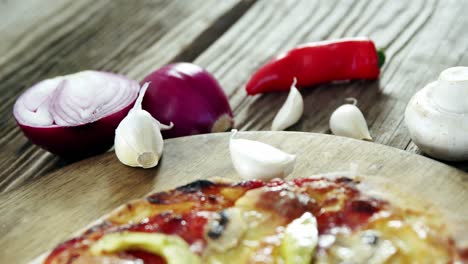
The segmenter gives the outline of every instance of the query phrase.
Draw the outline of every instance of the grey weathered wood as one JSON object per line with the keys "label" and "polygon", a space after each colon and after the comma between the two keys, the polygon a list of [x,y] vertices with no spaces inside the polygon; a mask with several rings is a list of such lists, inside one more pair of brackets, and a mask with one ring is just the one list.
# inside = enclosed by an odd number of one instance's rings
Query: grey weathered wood
{"label": "grey weathered wood", "polygon": [[35,83],[43,79],[87,69],[96,69],[124,73],[137,80],[160,66],[175,60],[191,60],[214,41],[221,34],[252,4],[252,0],[200,1],[151,1],[147,0],[129,1],[88,1],[52,1],[28,0],[20,1],[0,2],[0,23],[0,35],[3,39],[0,43],[0,88],[2,103],[0,107],[0,149],[0,190],[8,190],[40,175],[69,163],[54,156],[32,145],[17,128],[12,115],[13,104],[20,92]]}
{"label": "grey weathered wood", "polygon": [[[53,156],[31,145],[16,128],[11,113],[11,107],[19,92],[39,80],[56,75],[91,68],[115,71],[140,79],[150,71],[168,62],[178,60],[193,61],[205,67],[217,77],[228,95],[235,114],[237,128],[244,130],[268,130],[274,115],[286,98],[287,93],[279,93],[247,97],[243,86],[253,72],[271,57],[304,42],[355,36],[370,36],[378,46],[386,49],[387,59],[379,82],[355,82],[333,85],[321,85],[302,90],[305,101],[305,113],[300,122],[288,130],[329,133],[328,120],[333,110],[344,102],[345,97],[355,97],[366,117],[375,142],[421,154],[411,141],[403,120],[404,110],[411,96],[428,82],[435,79],[440,71],[451,66],[468,64],[468,56],[464,56],[468,41],[468,35],[464,32],[468,25],[468,19],[464,14],[468,9],[468,2],[460,0],[418,0],[414,1],[354,0],[331,1],[269,0],[249,1],[114,1],[105,0],[101,1],[51,1],[44,5],[38,0],[0,2],[0,22],[0,36],[9,36],[0,43],[0,90],[2,99],[0,137],[0,190],[10,189],[68,163]],[[449,163],[466,170],[466,163]],[[23,16],[10,15],[19,11]]]}
{"label": "grey weathered wood", "polygon": [[[127,167],[121,164],[112,152],[68,166],[9,193],[0,195],[0,214],[2,218],[0,226],[0,263],[23,263],[50,249],[79,230],[115,208],[133,199],[142,197],[149,192],[171,189],[195,180],[216,177],[239,180],[230,160],[228,144],[229,134],[225,133],[213,134],[167,140],[163,157],[157,168],[147,170]],[[468,174],[441,163],[396,149],[377,144],[328,135],[309,133],[277,132],[241,132],[238,137],[259,140],[298,155],[294,171],[288,178],[304,177],[325,172],[349,171],[352,167],[366,180],[381,179],[371,192],[383,192],[387,195],[398,195],[402,202],[408,202],[404,197],[409,194],[418,199],[429,202],[431,212],[437,212],[439,208],[451,226],[458,227],[456,235],[461,238],[468,238]],[[394,197],[391,203],[398,203],[398,197]],[[401,193],[394,193],[396,186]]]}
{"label": "grey weathered wood", "polygon": [[[273,56],[289,49],[297,44],[326,39],[360,36],[368,36],[375,41],[378,47],[385,49],[387,61],[382,70],[380,82],[354,82],[336,85],[322,85],[301,90],[305,101],[305,113],[301,121],[288,130],[329,133],[328,122],[330,114],[349,97],[357,98],[359,106],[365,115],[375,142],[403,149],[416,153],[421,153],[410,141],[409,135],[404,123],[404,111],[407,103],[413,94],[429,82],[437,78],[438,74],[445,68],[457,65],[468,65],[468,56],[464,56],[468,42],[468,35],[464,32],[468,25],[468,18],[462,14],[468,10],[468,1],[437,1],[433,0],[405,1],[262,1],[257,3],[224,35],[195,61],[214,73],[230,97],[230,101],[235,113],[237,126],[240,130],[269,130],[273,117],[286,98],[287,92],[250,97],[243,91],[244,85],[254,70]],[[467,166],[458,163],[453,165],[463,168]]]}

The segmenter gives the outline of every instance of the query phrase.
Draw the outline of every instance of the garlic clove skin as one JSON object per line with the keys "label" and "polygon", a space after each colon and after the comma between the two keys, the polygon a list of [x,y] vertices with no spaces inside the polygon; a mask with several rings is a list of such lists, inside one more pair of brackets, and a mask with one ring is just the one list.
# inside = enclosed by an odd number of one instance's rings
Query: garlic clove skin
{"label": "garlic clove skin", "polygon": [[267,180],[275,178],[284,178],[292,172],[295,164],[296,156],[282,151],[272,146],[258,141],[243,139],[235,139],[234,137],[237,131],[233,129],[229,145],[232,162],[234,167],[240,176],[245,179],[254,179]]}
{"label": "garlic clove skin", "polygon": [[405,112],[405,122],[410,134],[412,140],[422,151],[428,155],[438,159],[450,161],[457,161],[468,160],[468,139],[467,135],[468,127],[468,67],[454,67],[446,70],[441,73],[438,80],[427,85],[413,96],[407,106]]}
{"label": "garlic clove skin", "polygon": [[142,88],[133,108],[129,112],[127,116],[123,119],[117,128],[115,134],[115,140],[114,147],[116,155],[120,162],[128,166],[135,167],[150,168],[155,167],[158,163],[163,151],[164,142],[161,134],[161,130],[172,128],[173,124],[167,126],[162,124],[154,118],[146,111],[141,109],[141,103],[149,83],[145,83]]}
{"label": "garlic clove skin", "polygon": [[355,104],[345,104],[336,109],[332,114],[330,118],[329,125],[332,132],[335,135],[353,138],[363,140],[372,140],[366,121],[363,114]]}
{"label": "garlic clove skin", "polygon": [[147,112],[143,110],[133,111],[126,116],[116,129],[115,152],[118,158],[123,164],[134,167],[150,168],[157,165],[163,150],[163,141],[158,122]]}
{"label": "garlic clove skin", "polygon": [[287,98],[285,102],[276,115],[273,121],[271,129],[273,131],[282,131],[298,122],[302,115],[304,110],[304,106],[303,99],[300,93],[296,87],[297,81],[295,77]]}

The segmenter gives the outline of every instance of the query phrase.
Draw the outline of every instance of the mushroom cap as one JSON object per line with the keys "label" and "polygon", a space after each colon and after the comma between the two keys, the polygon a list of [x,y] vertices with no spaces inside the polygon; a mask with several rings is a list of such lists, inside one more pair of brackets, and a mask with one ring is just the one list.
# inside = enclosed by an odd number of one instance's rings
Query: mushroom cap
{"label": "mushroom cap", "polygon": [[[424,153],[435,158],[451,161],[455,161],[468,160],[468,110],[463,110],[464,105],[462,101],[466,101],[468,97],[460,96],[464,93],[468,94],[468,85],[454,84],[449,82],[448,86],[446,80],[439,80],[428,84],[421,90],[414,95],[408,104],[405,113],[405,123],[409,130],[411,138],[414,142]],[[450,100],[457,101],[449,105]],[[457,91],[458,88],[467,91]],[[464,78],[461,82],[467,82]],[[440,75],[443,79],[443,74]]]}

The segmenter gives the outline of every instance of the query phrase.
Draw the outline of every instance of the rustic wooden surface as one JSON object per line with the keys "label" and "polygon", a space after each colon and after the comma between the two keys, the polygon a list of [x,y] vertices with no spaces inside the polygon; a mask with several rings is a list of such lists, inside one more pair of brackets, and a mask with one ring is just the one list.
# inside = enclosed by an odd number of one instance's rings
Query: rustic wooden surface
{"label": "rustic wooden surface", "polygon": [[[106,70],[122,73],[138,80],[156,68],[173,61],[192,61],[205,67],[217,77],[229,97],[235,116],[237,128],[241,130],[268,130],[275,113],[286,98],[286,93],[247,97],[242,87],[254,70],[271,57],[300,43],[341,37],[368,36],[386,50],[387,58],[380,82],[357,82],[335,85],[324,85],[301,91],[305,99],[305,114],[301,121],[290,129],[296,131],[328,133],[328,119],[332,111],[348,97],[355,97],[366,117],[375,142],[420,154],[419,150],[411,141],[403,120],[404,109],[411,96],[428,82],[435,79],[440,71],[451,66],[468,64],[468,56],[464,56],[468,45],[468,17],[464,15],[468,10],[468,0],[417,0],[413,1],[357,0],[328,1],[310,0],[208,0],[178,1],[162,0],[103,0],[97,1],[47,0],[2,0],[0,5],[0,98],[3,102],[0,106],[0,191],[10,190],[70,163],[41,150],[29,143],[16,126],[12,114],[13,103],[23,90],[42,79],[86,69]],[[458,163],[451,166],[466,168],[468,163]]]}
{"label": "rustic wooden surface", "polygon": [[[228,132],[167,140],[165,148],[165,153],[158,168],[145,170],[126,167],[119,162],[113,153],[109,153],[73,164],[10,192],[0,195],[0,213],[3,217],[0,227],[0,263],[23,263],[50,249],[60,242],[125,202],[142,197],[149,192],[173,188],[200,178],[222,177],[238,180],[239,178],[233,169],[228,150]],[[448,219],[454,223],[468,219],[468,179],[466,173],[441,163],[435,162],[427,158],[382,145],[322,134],[293,132],[243,132],[238,137],[259,140],[273,145],[298,156],[294,172],[289,177],[309,176],[323,172],[356,170],[358,175],[370,175],[364,178],[370,180],[376,177],[388,181],[389,185],[380,184],[372,190],[385,191],[393,185],[403,192],[413,194],[419,199],[427,200],[440,209]],[[465,229],[457,230],[458,237],[468,237],[468,225],[464,222],[458,226]]]}

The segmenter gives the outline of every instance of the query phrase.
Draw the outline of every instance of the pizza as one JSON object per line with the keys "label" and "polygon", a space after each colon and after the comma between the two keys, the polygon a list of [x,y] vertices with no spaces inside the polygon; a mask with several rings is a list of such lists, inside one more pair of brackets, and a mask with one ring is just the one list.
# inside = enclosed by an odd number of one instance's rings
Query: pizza
{"label": "pizza", "polygon": [[117,263],[127,264],[146,263],[286,263],[455,263],[467,261],[467,256],[459,249],[447,230],[447,225],[437,213],[402,207],[362,189],[359,180],[346,177],[310,177],[289,180],[275,179],[270,181],[250,180],[235,183],[220,181],[199,180],[172,190],[152,194],[142,199],[133,201],[117,209],[77,236],[59,245],[39,261],[46,264]]}

